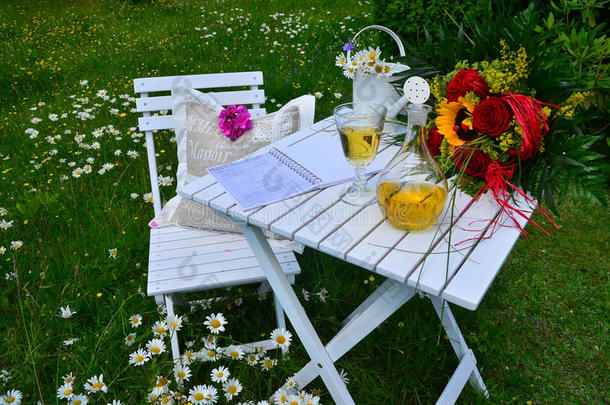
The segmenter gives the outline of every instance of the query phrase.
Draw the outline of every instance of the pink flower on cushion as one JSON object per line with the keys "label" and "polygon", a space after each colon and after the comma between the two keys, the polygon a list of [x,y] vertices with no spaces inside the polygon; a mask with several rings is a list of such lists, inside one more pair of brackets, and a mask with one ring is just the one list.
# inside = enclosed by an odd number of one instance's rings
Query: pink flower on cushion
{"label": "pink flower on cushion", "polygon": [[251,129],[253,124],[250,118],[251,116],[246,107],[241,106],[229,105],[220,113],[218,126],[223,133],[225,135],[234,140],[240,137],[245,132]]}

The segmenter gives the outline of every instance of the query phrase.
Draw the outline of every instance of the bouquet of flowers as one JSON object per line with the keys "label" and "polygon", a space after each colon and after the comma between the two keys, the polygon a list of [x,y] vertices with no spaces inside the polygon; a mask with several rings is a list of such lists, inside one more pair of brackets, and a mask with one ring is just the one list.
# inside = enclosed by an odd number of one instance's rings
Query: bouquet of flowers
{"label": "bouquet of flowers", "polygon": [[426,143],[428,148],[448,176],[454,176],[460,188],[477,198],[488,191],[518,227],[525,233],[516,220],[518,216],[525,217],[525,211],[514,203],[513,197],[515,193],[529,201],[553,223],[546,211],[539,207],[528,194],[529,190],[524,186],[535,176],[539,176],[537,165],[531,163],[547,152],[545,144],[553,134],[550,123],[562,117],[571,117],[579,103],[587,96],[582,93],[574,93],[560,106],[548,104],[534,98],[535,91],[527,87],[528,69],[527,56],[523,47],[514,53],[503,44],[502,58],[489,62],[475,63],[471,65],[465,62],[461,63],[450,74],[435,76],[431,83],[431,92],[437,101],[435,125],[430,129]]}
{"label": "bouquet of flowers", "polygon": [[370,47],[357,52],[351,53],[354,49],[354,45],[350,42],[345,45],[343,50],[348,52],[348,54],[342,52],[336,58],[336,66],[341,67],[345,76],[352,79],[358,74],[363,74],[372,75],[382,79],[382,77],[389,78],[393,74],[405,70],[404,66],[394,63],[388,62],[380,58],[381,52],[380,48],[376,48]]}

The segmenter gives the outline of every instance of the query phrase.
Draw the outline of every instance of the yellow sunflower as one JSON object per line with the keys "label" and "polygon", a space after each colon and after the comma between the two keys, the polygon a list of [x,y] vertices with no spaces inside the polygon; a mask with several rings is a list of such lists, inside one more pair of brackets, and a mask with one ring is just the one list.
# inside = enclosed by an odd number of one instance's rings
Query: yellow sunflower
{"label": "yellow sunflower", "polygon": [[448,102],[444,98],[437,109],[438,115],[435,121],[439,133],[443,135],[452,146],[459,146],[476,137],[476,133],[473,128],[472,117],[474,106],[470,101],[463,97],[459,97],[458,102]]}

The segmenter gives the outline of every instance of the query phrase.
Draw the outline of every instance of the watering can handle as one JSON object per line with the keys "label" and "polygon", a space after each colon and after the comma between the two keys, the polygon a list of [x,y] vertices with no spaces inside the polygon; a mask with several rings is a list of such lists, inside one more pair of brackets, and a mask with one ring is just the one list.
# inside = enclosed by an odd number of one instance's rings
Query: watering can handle
{"label": "watering can handle", "polygon": [[[352,39],[353,43],[359,35],[363,32],[367,30],[373,29],[377,29],[387,33],[394,39],[398,46],[400,56],[402,57],[406,56],[404,47],[402,42],[396,33],[390,29],[384,26],[378,25],[372,25],[365,27],[355,34]],[[350,58],[350,51],[348,49],[347,57],[349,61]]]}

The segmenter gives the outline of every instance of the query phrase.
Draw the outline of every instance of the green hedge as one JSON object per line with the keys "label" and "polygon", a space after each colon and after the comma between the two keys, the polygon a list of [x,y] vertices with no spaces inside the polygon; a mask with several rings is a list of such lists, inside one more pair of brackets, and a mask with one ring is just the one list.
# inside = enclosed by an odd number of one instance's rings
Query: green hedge
{"label": "green hedge", "polygon": [[447,12],[459,23],[463,21],[467,24],[465,20],[472,16],[490,15],[498,11],[510,11],[519,10],[527,6],[528,1],[518,0],[508,2],[500,1],[478,0],[374,0],[374,9],[375,23],[386,26],[394,31],[406,41],[413,42],[417,40],[418,34],[422,35],[424,27],[429,31],[437,31],[440,23],[445,23],[451,20]]}

